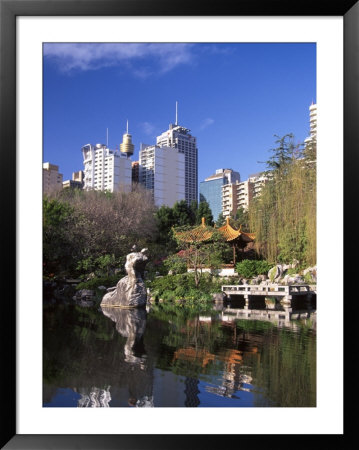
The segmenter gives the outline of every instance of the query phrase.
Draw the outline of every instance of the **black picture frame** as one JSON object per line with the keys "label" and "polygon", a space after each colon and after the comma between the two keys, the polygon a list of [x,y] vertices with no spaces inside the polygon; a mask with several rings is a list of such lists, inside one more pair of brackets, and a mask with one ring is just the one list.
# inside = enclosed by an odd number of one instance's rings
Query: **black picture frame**
{"label": "black picture frame", "polygon": [[[316,444],[321,435],[243,435],[221,434],[220,429],[216,435],[22,435],[16,434],[16,284],[20,281],[16,277],[16,83],[16,17],[23,16],[235,16],[342,16],[344,20],[344,186],[345,234],[351,238],[344,241],[344,257],[350,257],[356,247],[357,233],[356,229],[355,186],[353,182],[357,176],[359,154],[358,150],[359,131],[359,2],[355,0],[343,0],[336,2],[305,0],[294,2],[279,0],[245,0],[213,2],[209,1],[205,3],[183,0],[178,4],[165,0],[0,0],[0,81],[0,171],[2,225],[1,254],[5,263],[2,269],[2,321],[1,332],[2,356],[1,360],[2,394],[1,448],[16,449],[168,449],[196,448],[205,444],[208,448],[222,447],[230,445],[261,444],[268,445],[268,440],[274,441],[277,448],[294,444],[299,445]],[[346,304],[344,314],[346,325],[344,355],[347,366],[355,357],[350,346],[350,336],[355,327],[351,304]],[[348,415],[345,422],[343,435],[330,435],[330,441],[336,447],[343,446],[343,439],[353,432],[355,416]],[[349,284],[355,277],[354,264],[344,272],[344,285],[349,293]],[[346,406],[350,405],[350,401],[345,401]]]}

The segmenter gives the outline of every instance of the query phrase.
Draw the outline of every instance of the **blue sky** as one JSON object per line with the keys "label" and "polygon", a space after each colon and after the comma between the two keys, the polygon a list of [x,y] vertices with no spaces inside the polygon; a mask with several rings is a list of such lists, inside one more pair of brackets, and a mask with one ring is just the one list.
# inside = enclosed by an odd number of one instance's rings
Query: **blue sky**
{"label": "blue sky", "polygon": [[197,137],[199,156],[199,182],[220,168],[231,168],[240,172],[242,180],[266,167],[261,162],[268,160],[275,145],[275,135],[295,134],[295,142],[302,142],[309,135],[309,105],[316,100],[316,45],[307,43],[220,44],[216,43],[192,44],[188,43],[168,44],[99,44],[44,44],[43,85],[44,124],[43,159],[57,165],[65,180],[71,178],[72,172],[83,169],[81,147],[86,144],[106,143],[106,129],[108,128],[110,149],[118,146],[126,129],[127,118],[135,149],[132,159],[137,161],[140,143],[154,144],[157,136],[167,129],[169,124],[175,122],[175,104],[178,100],[178,122],[191,130],[191,134]]}

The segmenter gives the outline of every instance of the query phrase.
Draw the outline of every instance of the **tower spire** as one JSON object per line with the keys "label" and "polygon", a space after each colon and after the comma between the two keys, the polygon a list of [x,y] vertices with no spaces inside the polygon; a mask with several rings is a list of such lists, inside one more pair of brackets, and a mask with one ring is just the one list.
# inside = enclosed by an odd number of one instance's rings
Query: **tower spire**
{"label": "tower spire", "polygon": [[120,152],[128,157],[132,156],[134,152],[134,146],[132,143],[132,137],[129,133],[128,119],[127,118],[126,128],[126,132],[123,136],[123,140],[121,144],[120,145]]}
{"label": "tower spire", "polygon": [[175,124],[177,127],[178,123],[178,101],[176,101],[176,117]]}

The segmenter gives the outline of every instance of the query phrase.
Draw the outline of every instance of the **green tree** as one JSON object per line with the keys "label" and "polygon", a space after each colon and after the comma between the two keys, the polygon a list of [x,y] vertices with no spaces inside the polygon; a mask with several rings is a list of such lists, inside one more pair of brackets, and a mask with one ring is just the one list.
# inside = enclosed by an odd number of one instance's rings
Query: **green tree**
{"label": "green tree", "polygon": [[198,203],[196,200],[192,200],[190,204],[190,207],[191,223],[189,224],[194,225],[198,223]]}
{"label": "green tree", "polygon": [[261,191],[261,195],[253,201],[249,211],[250,228],[256,233],[256,247],[260,255],[272,263],[281,262],[291,263],[295,259],[303,265],[312,265],[316,263],[316,165],[313,159],[313,152],[302,152],[302,146],[294,144],[293,135],[289,134],[276,141],[278,147],[272,150],[272,155],[267,162],[268,172],[268,181]]}
{"label": "green tree", "polygon": [[225,223],[225,219],[222,212],[218,215],[218,217],[215,223],[216,223],[216,226],[219,227],[223,226]]}
{"label": "green tree", "polygon": [[248,210],[242,209],[244,208],[239,208],[236,212],[234,219],[232,221],[233,225],[235,228],[239,228],[241,226],[242,231],[247,232],[249,232],[249,215]]}
{"label": "green tree", "polygon": [[205,218],[205,223],[212,226],[213,224],[213,217],[212,212],[207,201],[201,201],[199,204],[197,212],[197,224],[201,224],[202,218]]}
{"label": "green tree", "polygon": [[130,250],[135,243],[138,248],[149,247],[155,240],[158,230],[155,217],[155,208],[151,194],[139,186],[131,192],[115,192],[115,193],[95,191],[65,190],[44,199],[43,233],[44,239],[44,262],[46,266],[46,270],[54,272],[65,271],[66,275],[77,276],[79,270],[83,271],[85,266],[105,271],[110,270],[115,263],[108,263],[113,254],[116,261],[120,261]]}
{"label": "green tree", "polygon": [[76,232],[73,213],[73,208],[68,204],[56,199],[51,199],[45,196],[43,200],[43,262],[45,275],[55,274],[68,270],[74,263],[74,259],[79,250],[78,246],[74,246]]}
{"label": "green tree", "polygon": [[178,226],[191,225],[192,218],[191,217],[191,210],[184,199],[175,203],[172,209],[173,213],[174,220],[177,227]]}
{"label": "green tree", "polygon": [[200,233],[195,228],[186,226],[176,228],[175,238],[177,239],[178,246],[182,251],[182,257],[189,268],[194,270],[195,286],[198,287],[200,283],[203,272],[202,270],[204,267],[214,269],[218,269],[223,262],[222,256],[227,247],[224,236],[210,226],[206,225],[204,230]]}
{"label": "green tree", "polygon": [[155,216],[160,238],[162,240],[167,241],[167,237],[170,232],[172,227],[177,224],[174,216],[173,209],[163,204],[156,212]]}

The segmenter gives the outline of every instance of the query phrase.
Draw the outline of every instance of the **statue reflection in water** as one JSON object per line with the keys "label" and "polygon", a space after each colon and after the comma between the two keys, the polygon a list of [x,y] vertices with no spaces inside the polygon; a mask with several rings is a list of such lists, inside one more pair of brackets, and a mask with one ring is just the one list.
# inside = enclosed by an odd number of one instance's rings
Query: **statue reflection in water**
{"label": "statue reflection in water", "polygon": [[[127,339],[123,349],[123,364],[121,364],[121,373],[119,373],[119,382],[122,386],[127,384],[129,393],[128,406],[137,407],[153,407],[153,372],[152,364],[149,364],[143,341],[143,336],[145,331],[147,318],[147,312],[145,308],[131,308],[101,307],[102,313],[116,323],[116,329],[121,335]],[[78,403],[78,407],[108,407],[111,400],[110,387],[103,389],[91,388],[90,393],[82,396]]]}

